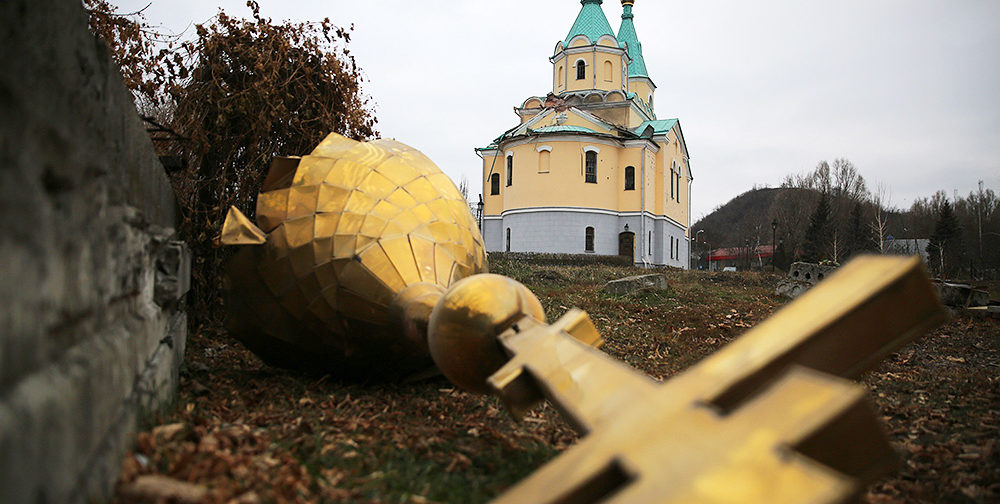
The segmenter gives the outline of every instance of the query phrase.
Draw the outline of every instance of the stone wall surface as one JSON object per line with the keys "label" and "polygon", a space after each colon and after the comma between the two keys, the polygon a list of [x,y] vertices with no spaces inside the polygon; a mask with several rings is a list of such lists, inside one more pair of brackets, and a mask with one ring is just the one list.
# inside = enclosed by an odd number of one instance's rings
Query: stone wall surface
{"label": "stone wall surface", "polygon": [[173,192],[106,48],[87,31],[86,16],[79,0],[5,0],[0,3],[0,311],[0,503],[52,503],[101,501],[107,499],[125,450],[139,418],[168,399],[175,388],[186,335],[182,296],[187,289],[189,256],[185,245],[172,239],[177,213]]}

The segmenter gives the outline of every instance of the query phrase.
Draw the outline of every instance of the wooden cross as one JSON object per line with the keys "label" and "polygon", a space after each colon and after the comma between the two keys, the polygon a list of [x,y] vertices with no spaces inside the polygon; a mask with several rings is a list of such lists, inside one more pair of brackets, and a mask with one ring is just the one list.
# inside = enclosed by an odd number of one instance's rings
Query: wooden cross
{"label": "wooden cross", "polygon": [[601,337],[584,311],[572,310],[551,326],[526,316],[498,337],[510,360],[487,381],[513,414],[519,416],[543,397],[549,400],[584,435],[581,441],[497,499],[495,503],[644,503],[648,502],[767,503],[843,502],[859,494],[865,485],[891,468],[896,460],[861,386],[850,381],[908,341],[947,318],[917,258],[877,256],[856,259],[816,287],[701,363],[662,384],[595,349]]}

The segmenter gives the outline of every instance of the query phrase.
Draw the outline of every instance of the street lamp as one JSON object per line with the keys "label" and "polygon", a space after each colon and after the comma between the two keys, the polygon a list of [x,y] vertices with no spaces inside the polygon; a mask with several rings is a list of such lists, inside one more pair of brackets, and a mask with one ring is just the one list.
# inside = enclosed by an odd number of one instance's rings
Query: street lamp
{"label": "street lamp", "polygon": [[[694,243],[698,243],[698,236],[705,231],[701,229],[696,232],[696,234],[694,238]],[[691,248],[689,245],[689,268],[692,267],[690,263]]]}
{"label": "street lamp", "polygon": [[745,238],[745,242],[744,243],[745,247],[744,248],[746,260],[745,265],[746,270],[750,270],[750,251],[749,246],[750,242],[749,238]]}
{"label": "street lamp", "polygon": [[777,218],[773,219],[771,224],[772,230],[772,274],[775,270],[775,245],[776,229],[778,225]]}
{"label": "street lamp", "polygon": [[480,192],[479,196],[479,200],[477,204],[477,219],[479,227],[481,233],[483,233],[482,226],[483,228],[483,215],[484,203],[482,194]]}

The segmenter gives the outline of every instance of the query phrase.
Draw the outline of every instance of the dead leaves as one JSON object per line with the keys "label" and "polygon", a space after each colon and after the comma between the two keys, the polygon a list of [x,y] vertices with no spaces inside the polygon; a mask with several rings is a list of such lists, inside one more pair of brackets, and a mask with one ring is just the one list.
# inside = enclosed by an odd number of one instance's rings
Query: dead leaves
{"label": "dead leaves", "polygon": [[[177,409],[137,436],[134,451],[124,458],[117,502],[156,502],[127,490],[142,478],[155,475],[205,488],[208,503],[415,502],[485,502],[575,442],[578,438],[547,404],[530,412],[521,422],[514,422],[496,400],[467,394],[440,380],[408,384],[350,384],[299,376],[264,366],[246,350],[221,336],[198,332],[190,336]],[[890,438],[904,459],[896,474],[875,484],[862,498],[868,503],[925,502],[994,502],[1000,499],[1000,485],[995,476],[1000,466],[1000,382],[995,369],[1000,357],[1000,323],[987,319],[960,318],[886,359],[885,364],[865,378]],[[632,269],[590,266],[584,275],[571,268],[556,268],[567,282],[528,284],[544,300],[551,321],[565,310],[559,306],[579,306],[591,313],[608,342],[606,351],[659,379],[666,379],[708,355],[769,315],[783,303],[768,294],[770,288],[754,278],[743,284],[738,275],[729,275],[726,282],[706,289],[702,273],[667,272],[672,291],[669,297],[631,296],[605,298],[596,291],[609,277],[634,274]],[[533,266],[521,266],[530,279]]]}

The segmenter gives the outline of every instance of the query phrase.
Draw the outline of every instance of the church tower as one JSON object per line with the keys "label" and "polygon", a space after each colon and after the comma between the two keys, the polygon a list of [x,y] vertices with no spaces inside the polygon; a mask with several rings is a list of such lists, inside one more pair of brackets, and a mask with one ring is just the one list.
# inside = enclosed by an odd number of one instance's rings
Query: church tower
{"label": "church tower", "polygon": [[627,83],[626,75],[628,63],[628,53],[621,47],[601,7],[602,0],[583,0],[583,5],[573,25],[564,40],[557,42],[554,53],[550,59],[554,69],[553,88],[554,94],[592,90],[616,90],[625,91]]}
{"label": "church tower", "polygon": [[654,84],[650,78],[634,22],[634,0],[622,0],[621,24],[616,35],[605,15],[601,0],[581,0],[581,7],[567,35],[556,43],[549,60],[552,66],[551,90],[544,96],[531,96],[514,109],[520,123],[476,151],[483,161],[483,235],[488,251],[569,253],[628,256],[636,265],[688,267],[691,175],[688,153],[678,119],[657,119],[653,106]]}

